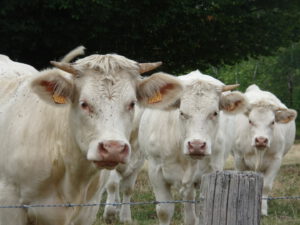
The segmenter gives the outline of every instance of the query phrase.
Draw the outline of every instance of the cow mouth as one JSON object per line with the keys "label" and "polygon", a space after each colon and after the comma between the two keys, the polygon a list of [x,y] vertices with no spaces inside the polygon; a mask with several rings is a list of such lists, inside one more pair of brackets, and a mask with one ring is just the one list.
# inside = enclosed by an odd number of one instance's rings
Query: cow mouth
{"label": "cow mouth", "polygon": [[119,163],[120,162],[110,161],[93,161],[94,165],[98,168],[101,168],[110,169],[110,170],[115,168]]}
{"label": "cow mouth", "polygon": [[257,150],[261,150],[261,151],[266,149],[268,147],[265,145],[255,145],[255,147]]}
{"label": "cow mouth", "polygon": [[204,154],[197,154],[193,153],[195,154],[189,154],[189,156],[193,159],[202,159],[207,156]]}

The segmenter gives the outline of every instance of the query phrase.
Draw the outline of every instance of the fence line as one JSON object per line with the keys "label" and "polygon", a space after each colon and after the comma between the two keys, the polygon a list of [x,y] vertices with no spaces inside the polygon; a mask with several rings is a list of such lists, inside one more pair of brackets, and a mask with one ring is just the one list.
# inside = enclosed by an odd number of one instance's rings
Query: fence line
{"label": "fence line", "polygon": [[[59,204],[41,204],[25,205],[27,204],[21,205],[4,205],[0,206],[0,209],[6,208],[41,208],[62,207],[87,207],[104,206],[109,205],[113,206],[130,205],[147,205],[154,204],[152,205],[163,204],[170,204],[185,203],[196,204],[200,203],[200,200],[173,200],[171,201],[155,201],[135,202],[125,202],[105,203],[87,203],[75,204],[71,203]],[[300,196],[283,196],[281,197],[271,197],[263,198],[261,199],[272,200],[300,200]]]}

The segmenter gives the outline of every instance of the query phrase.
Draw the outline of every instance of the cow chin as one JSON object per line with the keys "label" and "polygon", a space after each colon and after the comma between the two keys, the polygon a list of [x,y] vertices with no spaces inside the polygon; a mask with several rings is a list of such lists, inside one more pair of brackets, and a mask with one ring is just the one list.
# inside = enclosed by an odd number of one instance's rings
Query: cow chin
{"label": "cow chin", "polygon": [[184,153],[185,156],[192,159],[196,160],[200,160],[205,158],[206,157],[210,155],[206,154],[198,154]]}
{"label": "cow chin", "polygon": [[93,164],[97,167],[95,168],[101,169],[105,169],[112,170],[116,168],[116,167],[119,163],[120,162],[108,161],[93,161]]}
{"label": "cow chin", "polygon": [[259,151],[263,151],[267,149],[268,146],[264,145],[255,145],[254,147]]}
{"label": "cow chin", "polygon": [[208,155],[202,154],[189,154],[189,156],[193,159],[200,160],[207,156]]}

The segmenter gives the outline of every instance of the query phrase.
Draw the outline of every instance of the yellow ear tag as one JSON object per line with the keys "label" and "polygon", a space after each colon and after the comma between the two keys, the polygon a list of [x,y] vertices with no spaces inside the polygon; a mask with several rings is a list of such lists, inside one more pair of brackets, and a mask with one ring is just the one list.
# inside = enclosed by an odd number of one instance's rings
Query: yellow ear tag
{"label": "yellow ear tag", "polygon": [[160,92],[156,92],[154,96],[148,99],[148,103],[151,104],[157,103],[161,101],[162,100],[162,96]]}
{"label": "yellow ear tag", "polygon": [[66,98],[63,96],[58,95],[54,94],[52,97],[55,103],[58,104],[66,104]]}

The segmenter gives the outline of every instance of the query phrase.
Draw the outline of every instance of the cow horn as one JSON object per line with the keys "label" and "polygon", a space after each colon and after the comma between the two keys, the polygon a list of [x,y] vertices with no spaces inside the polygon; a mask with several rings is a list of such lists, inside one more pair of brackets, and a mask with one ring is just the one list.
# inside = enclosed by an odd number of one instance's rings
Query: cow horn
{"label": "cow horn", "polygon": [[70,63],[58,62],[54,61],[50,61],[51,64],[56,67],[66,72],[73,74],[73,75],[77,75],[77,71],[74,68]]}
{"label": "cow horn", "polygon": [[223,86],[222,91],[223,92],[232,90],[240,86],[240,84],[235,84],[231,85],[227,85]]}
{"label": "cow horn", "polygon": [[140,75],[141,74],[142,74],[149,71],[153,70],[163,64],[161,63],[163,62],[156,62],[152,63],[139,63],[140,70],[139,68]]}
{"label": "cow horn", "polygon": [[274,111],[287,111],[287,109],[285,108],[273,106],[274,107],[272,107]]}

